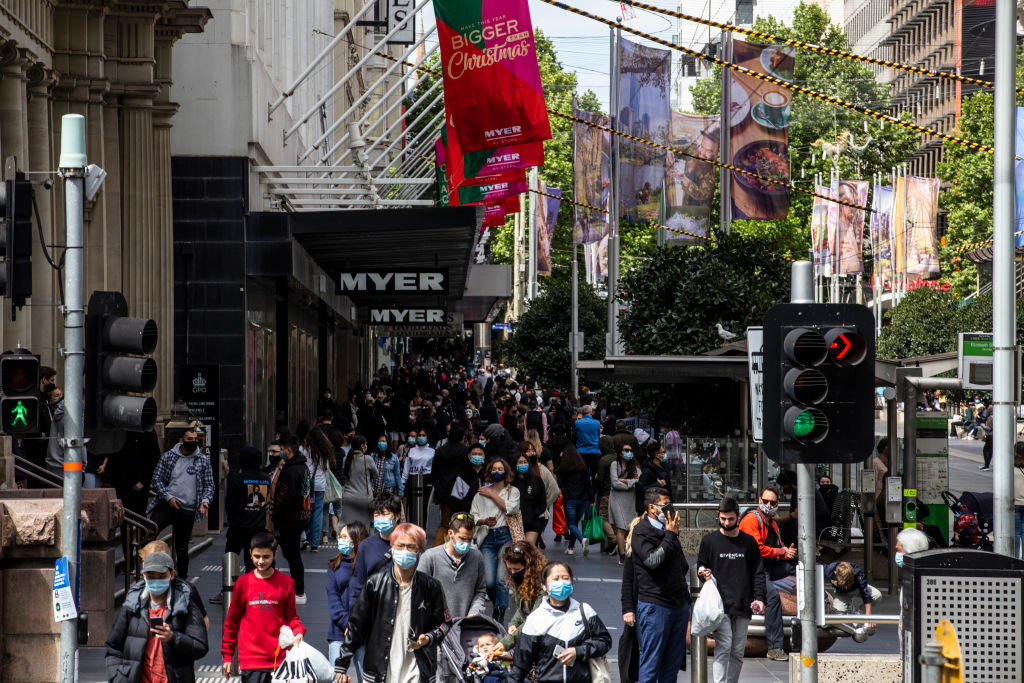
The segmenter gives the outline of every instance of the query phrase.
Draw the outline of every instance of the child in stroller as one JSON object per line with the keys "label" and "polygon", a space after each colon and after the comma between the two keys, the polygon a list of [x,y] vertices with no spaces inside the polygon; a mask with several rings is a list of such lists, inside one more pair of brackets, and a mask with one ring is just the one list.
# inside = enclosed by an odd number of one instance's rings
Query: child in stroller
{"label": "child in stroller", "polygon": [[500,683],[504,681],[506,669],[500,662],[512,660],[510,655],[506,654],[500,644],[500,637],[506,634],[503,626],[489,617],[479,614],[453,620],[451,627],[439,646],[438,667],[438,683]]}
{"label": "child in stroller", "polygon": [[470,662],[467,668],[467,674],[478,677],[482,677],[482,683],[503,683],[508,665],[512,658],[510,653],[506,653],[498,637],[491,633],[485,633],[478,637],[476,646],[473,651],[475,656]]}
{"label": "child in stroller", "polygon": [[942,494],[945,503],[954,514],[953,536],[951,540],[951,546],[993,551],[993,544],[989,536],[992,530],[993,508],[993,495],[989,492],[964,492],[959,498],[947,491]]}

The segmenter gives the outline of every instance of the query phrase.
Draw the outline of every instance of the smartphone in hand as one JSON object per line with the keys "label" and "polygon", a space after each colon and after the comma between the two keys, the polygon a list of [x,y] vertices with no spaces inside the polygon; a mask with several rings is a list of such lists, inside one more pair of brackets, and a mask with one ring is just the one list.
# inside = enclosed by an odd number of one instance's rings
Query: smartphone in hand
{"label": "smartphone in hand", "polygon": [[150,628],[155,629],[164,625],[164,619],[161,617],[150,617]]}

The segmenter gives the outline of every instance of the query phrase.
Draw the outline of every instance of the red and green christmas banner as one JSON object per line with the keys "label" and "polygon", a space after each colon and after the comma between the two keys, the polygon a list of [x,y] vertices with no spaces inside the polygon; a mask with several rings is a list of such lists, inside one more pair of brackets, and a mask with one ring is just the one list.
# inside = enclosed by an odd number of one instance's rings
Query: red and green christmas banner
{"label": "red and green christmas banner", "polygon": [[520,211],[520,199],[519,195],[511,195],[504,199],[499,203],[485,206],[485,214],[482,228],[494,227],[504,225],[505,221],[505,217],[509,214]]}
{"label": "red and green christmas banner", "polygon": [[513,179],[505,179],[482,185],[460,187],[457,191],[459,205],[482,204],[492,204],[527,191],[528,187],[524,171],[519,171],[519,178]]}
{"label": "red and green christmas banner", "polygon": [[544,165],[544,153],[543,142],[534,142],[521,145],[513,145],[475,152],[463,153],[450,117],[446,117],[446,126],[442,130],[442,140],[446,150],[447,172],[452,180],[452,184],[457,187],[467,184],[465,181],[517,170]]}
{"label": "red and green christmas banner", "polygon": [[461,149],[465,153],[547,140],[552,137],[537,60],[528,0],[433,0],[442,58],[446,114],[459,125],[455,129]]}

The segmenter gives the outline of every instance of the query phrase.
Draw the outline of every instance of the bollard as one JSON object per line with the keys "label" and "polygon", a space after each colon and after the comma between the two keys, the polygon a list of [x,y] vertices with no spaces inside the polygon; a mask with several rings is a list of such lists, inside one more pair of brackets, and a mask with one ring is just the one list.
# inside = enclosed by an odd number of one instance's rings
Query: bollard
{"label": "bollard", "polygon": [[707,640],[707,636],[701,636],[691,639],[691,683],[707,683],[708,677],[707,665],[708,659]]}
{"label": "bollard", "polygon": [[[225,621],[231,604],[234,584],[240,573],[240,559],[238,554],[233,552],[229,552],[224,554],[222,565],[222,585],[223,611]],[[232,672],[236,674],[240,671],[238,664],[238,649],[236,648],[232,661]]]}
{"label": "bollard", "polygon": [[943,654],[943,648],[941,644],[934,640],[930,640],[925,646],[925,652],[920,658],[920,663],[924,665],[924,683],[940,683],[943,679],[943,668],[947,661],[946,657]]}

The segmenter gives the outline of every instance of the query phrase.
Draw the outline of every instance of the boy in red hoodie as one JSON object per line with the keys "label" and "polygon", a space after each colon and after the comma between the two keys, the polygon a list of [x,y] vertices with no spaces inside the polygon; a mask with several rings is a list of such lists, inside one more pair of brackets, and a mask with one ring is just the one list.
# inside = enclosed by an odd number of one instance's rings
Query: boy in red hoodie
{"label": "boy in red hoodie", "polygon": [[270,683],[275,666],[284,658],[278,650],[278,639],[281,626],[288,625],[295,634],[295,645],[301,642],[305,630],[296,612],[295,587],[292,578],[274,569],[273,564],[278,544],[271,534],[262,531],[253,537],[250,547],[255,570],[241,575],[235,585],[223,629],[222,652],[224,658],[223,673],[226,678],[231,676],[232,657],[237,643],[242,683]]}

